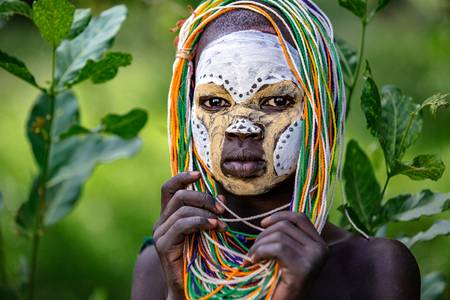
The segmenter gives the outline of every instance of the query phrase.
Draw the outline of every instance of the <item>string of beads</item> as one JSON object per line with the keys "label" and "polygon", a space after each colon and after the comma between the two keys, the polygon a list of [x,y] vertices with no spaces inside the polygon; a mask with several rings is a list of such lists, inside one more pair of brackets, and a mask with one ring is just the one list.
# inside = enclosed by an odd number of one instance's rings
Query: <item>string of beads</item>
{"label": "string of beads", "polygon": [[[337,52],[335,47],[332,27],[326,15],[310,0],[265,0],[259,1],[203,0],[180,28],[177,46],[178,50],[174,64],[168,100],[168,129],[171,167],[173,176],[183,171],[201,171],[201,179],[193,185],[193,189],[217,197],[216,185],[209,169],[199,157],[192,140],[191,119],[191,112],[193,85],[193,66],[191,49],[194,49],[203,30],[209,23],[225,13],[235,9],[246,9],[261,14],[270,22],[275,30],[288,64],[305,93],[304,127],[301,134],[301,146],[296,172],[294,192],[288,208],[292,211],[305,213],[319,232],[321,232],[334,196],[336,181],[332,182],[332,173],[335,169],[335,178],[340,179],[344,120],[345,112],[345,98],[343,78]],[[235,231],[228,227],[225,232],[206,231],[193,234],[186,240],[184,247],[184,290],[186,299],[270,299],[281,276],[280,266],[273,260],[255,264],[249,263],[247,254],[249,245],[257,236],[241,232]],[[277,24],[277,18],[288,32],[301,59],[300,65],[295,63],[288,49],[286,40]],[[249,222],[263,215],[241,218],[226,207],[226,209],[235,218],[222,219],[227,222],[242,222],[258,230],[263,229]],[[273,211],[263,214],[270,215]]]}

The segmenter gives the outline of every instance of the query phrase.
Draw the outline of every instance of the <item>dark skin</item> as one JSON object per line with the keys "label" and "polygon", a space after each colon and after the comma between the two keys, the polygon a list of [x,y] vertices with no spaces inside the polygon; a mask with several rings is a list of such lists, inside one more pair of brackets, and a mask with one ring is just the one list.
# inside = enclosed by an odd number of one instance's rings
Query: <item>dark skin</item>
{"label": "dark skin", "polygon": [[[269,259],[277,260],[282,268],[281,279],[275,290],[273,299],[280,300],[303,299],[420,299],[420,273],[416,260],[406,246],[397,241],[381,238],[365,238],[359,235],[354,235],[327,222],[320,235],[305,215],[288,211],[280,211],[262,220],[253,220],[254,223],[264,228],[251,248],[249,255],[255,263]],[[132,292],[132,300],[169,299],[184,299],[182,274],[183,266],[183,245],[185,237],[194,232],[204,230],[214,230],[223,231],[227,225],[218,220],[219,216],[230,217],[209,195],[185,189],[201,177],[197,172],[179,174],[166,181],[161,190],[161,217],[155,224],[153,235],[156,245],[147,247],[139,256],[136,264]],[[276,208],[290,202],[294,187],[292,175],[276,187],[264,194],[252,196],[238,196],[221,189],[219,198],[232,210],[242,217],[256,215]],[[224,162],[228,153],[245,152],[240,158],[232,158],[245,160],[245,156],[262,156],[258,137],[245,136],[226,136],[222,152]],[[272,28],[261,20],[253,24],[245,24],[239,27],[238,22],[233,21],[233,28],[219,19],[218,23],[209,25],[199,43],[199,50],[209,42],[227,33],[225,27],[234,32],[237,25],[240,30],[253,29],[268,32],[274,32]],[[252,228],[240,223],[230,224],[233,229],[255,233]],[[243,20],[250,20],[244,13]],[[257,20],[258,16],[252,15],[253,20]],[[214,33],[214,27],[221,28]],[[239,174],[229,174],[235,177]]]}
{"label": "dark skin", "polygon": [[[282,279],[276,290],[275,299],[420,299],[420,272],[414,257],[404,245],[397,241],[380,238],[365,238],[358,235],[354,235],[327,222],[320,235],[304,215],[282,210],[259,224],[266,228],[258,238],[252,248],[251,255],[255,255],[255,261],[267,259],[277,259],[283,268]],[[185,236],[195,231],[214,229],[221,231],[226,226],[216,219],[219,215],[223,215],[223,208],[215,205],[213,199],[205,194],[184,190],[187,185],[200,177],[195,173],[181,173],[168,181],[162,188],[162,212],[160,220],[156,223],[154,235],[156,242],[155,246],[147,247],[140,255],[136,264],[132,294],[132,300],[157,299],[182,299],[182,268],[183,260],[182,249]],[[221,196],[228,206],[242,216],[249,216],[272,209],[290,201],[290,193],[292,186],[292,180],[288,180],[264,195],[240,197],[225,193],[228,198]],[[272,200],[285,198],[280,202]],[[245,231],[251,231],[246,226]]]}

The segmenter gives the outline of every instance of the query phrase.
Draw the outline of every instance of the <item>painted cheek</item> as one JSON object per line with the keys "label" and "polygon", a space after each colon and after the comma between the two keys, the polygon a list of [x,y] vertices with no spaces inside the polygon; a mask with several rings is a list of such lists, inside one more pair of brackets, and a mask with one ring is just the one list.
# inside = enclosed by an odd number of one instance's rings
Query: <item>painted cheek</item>
{"label": "painted cheek", "polygon": [[281,176],[290,174],[295,168],[297,163],[300,147],[301,140],[302,120],[297,120],[289,126],[286,129],[281,135],[277,142],[275,146],[273,157],[274,157],[274,165],[275,171],[277,176]]}
{"label": "painted cheek", "polygon": [[192,130],[193,137],[195,146],[198,154],[200,158],[206,165],[209,170],[211,170],[211,144],[209,135],[208,131],[206,127],[200,120],[193,116],[191,120]]}

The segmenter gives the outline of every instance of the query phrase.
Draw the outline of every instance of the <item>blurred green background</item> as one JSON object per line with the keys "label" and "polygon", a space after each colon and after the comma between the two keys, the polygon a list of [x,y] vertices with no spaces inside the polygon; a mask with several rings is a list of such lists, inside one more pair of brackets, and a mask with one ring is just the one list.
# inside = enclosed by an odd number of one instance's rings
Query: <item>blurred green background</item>
{"label": "blurred green background", "polygon": [[[173,41],[175,34],[168,31],[178,19],[188,17],[187,4],[196,5],[196,1],[152,0],[130,1],[72,1],[79,7],[89,7],[98,12],[116,3],[126,3],[129,9],[129,16],[116,41],[114,50],[130,52],[135,58],[131,67],[122,69],[115,80],[100,86],[84,83],[75,89],[81,103],[82,123],[93,128],[107,112],[123,113],[134,107],[141,107],[149,111],[149,123],[141,134],[144,146],[136,157],[99,167],[86,186],[81,200],[75,211],[59,224],[51,228],[43,240],[39,259],[37,299],[129,299],[133,267],[144,236],[151,234],[153,223],[159,215],[159,193],[161,184],[170,177],[166,133],[166,101],[174,54]],[[450,92],[450,2],[446,0],[396,0],[369,26],[366,57],[371,62],[373,73],[379,85],[395,83],[419,103],[434,92]],[[0,69],[0,187],[8,212],[1,220],[7,246],[6,258],[9,278],[18,278],[26,272],[30,243],[16,233],[13,223],[14,212],[26,198],[35,170],[34,163],[25,134],[24,124],[37,91]],[[16,17],[0,29],[0,49],[23,59],[42,84],[49,77],[50,49],[30,22],[24,18]],[[433,119],[427,111],[423,136],[406,157],[411,158],[417,153],[436,153],[441,155],[445,163],[450,167],[450,110]],[[419,262],[422,274],[439,269],[450,279],[450,238],[440,238],[414,247],[413,252]],[[369,135],[359,105],[359,90],[348,122],[346,139],[356,138],[370,155],[376,167],[379,181],[384,182],[382,154],[375,140]],[[359,42],[360,27],[356,18],[337,5],[337,0],[316,1],[329,16],[335,27],[335,34],[356,46]],[[414,182],[402,177],[394,178],[388,192],[388,196],[429,188],[437,192],[450,192],[450,172],[447,171],[439,182]],[[396,223],[389,228],[389,236],[395,236],[415,232],[432,224],[433,220],[440,218],[450,219],[450,212],[438,216],[400,225]],[[341,200],[337,197],[330,219],[336,223],[340,215],[335,210]]]}

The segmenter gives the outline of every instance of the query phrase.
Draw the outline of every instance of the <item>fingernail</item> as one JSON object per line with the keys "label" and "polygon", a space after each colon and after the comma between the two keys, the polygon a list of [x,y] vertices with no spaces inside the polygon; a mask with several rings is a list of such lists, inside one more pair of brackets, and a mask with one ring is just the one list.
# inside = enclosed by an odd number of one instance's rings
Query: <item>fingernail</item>
{"label": "fingernail", "polygon": [[190,174],[192,177],[197,178],[200,174],[200,172],[198,171],[191,171]]}
{"label": "fingernail", "polygon": [[261,220],[261,223],[260,221],[261,226],[266,226],[270,219],[270,215],[269,217],[267,217]]}
{"label": "fingernail", "polygon": [[221,202],[216,202],[215,206],[217,210],[219,213],[223,213],[225,209],[224,208],[220,203]]}
{"label": "fingernail", "polygon": [[216,219],[209,218],[208,221],[211,225],[216,226],[218,224],[218,220]]}

